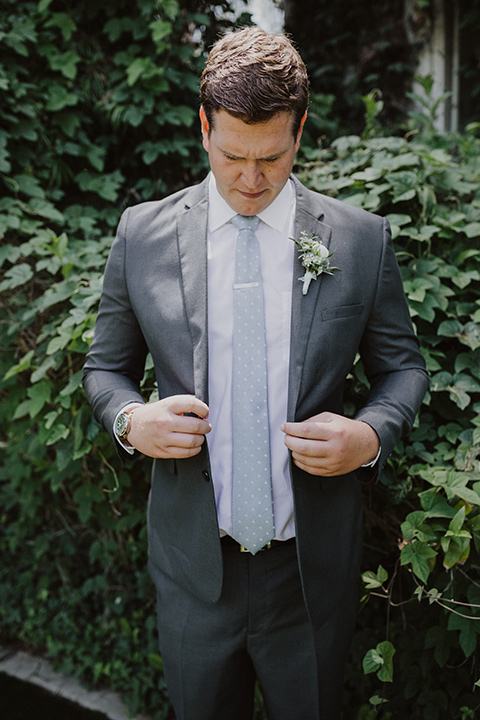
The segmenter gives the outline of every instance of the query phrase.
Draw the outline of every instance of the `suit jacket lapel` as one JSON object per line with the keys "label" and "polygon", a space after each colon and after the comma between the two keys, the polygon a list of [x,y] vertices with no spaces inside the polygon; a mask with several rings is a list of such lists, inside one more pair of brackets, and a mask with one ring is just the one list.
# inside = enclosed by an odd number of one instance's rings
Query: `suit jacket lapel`
{"label": "suit jacket lapel", "polygon": [[[303,296],[303,283],[299,280],[304,274],[305,270],[302,265],[298,252],[295,252],[292,298],[290,357],[288,405],[287,417],[289,421],[294,421],[297,402],[305,359],[306,350],[311,326],[313,320],[322,282],[322,275],[311,282],[307,294]],[[331,235],[331,227],[321,221],[324,214],[319,203],[319,195],[308,192],[294,177],[296,190],[295,238],[299,238],[302,231],[309,235],[315,234],[325,246],[329,247]]]}
{"label": "suit jacket lapel", "polygon": [[184,211],[177,217],[177,241],[178,245],[186,313],[192,339],[193,351],[194,381],[195,396],[208,404],[208,344],[207,321],[207,252],[208,180],[193,188],[187,197]]}

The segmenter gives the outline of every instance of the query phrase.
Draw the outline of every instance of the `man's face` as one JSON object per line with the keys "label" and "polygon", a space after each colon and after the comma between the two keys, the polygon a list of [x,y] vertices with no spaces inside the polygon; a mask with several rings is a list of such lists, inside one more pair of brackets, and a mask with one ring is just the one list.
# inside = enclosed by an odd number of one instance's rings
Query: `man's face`
{"label": "man's face", "polygon": [[215,112],[213,128],[210,128],[202,108],[200,114],[202,129],[203,145],[209,156],[210,167],[215,177],[219,193],[237,214],[248,215],[255,215],[269,206],[282,190],[290,175],[299,145],[302,127],[295,139],[292,132],[293,114],[285,111],[278,113],[266,122],[251,124],[247,124],[223,110]]}

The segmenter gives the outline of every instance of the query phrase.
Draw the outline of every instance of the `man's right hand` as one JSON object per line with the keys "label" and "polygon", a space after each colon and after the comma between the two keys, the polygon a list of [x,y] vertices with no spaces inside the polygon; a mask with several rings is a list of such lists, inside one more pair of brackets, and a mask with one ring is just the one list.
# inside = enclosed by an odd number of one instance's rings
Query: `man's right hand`
{"label": "man's right hand", "polygon": [[[155,458],[187,458],[198,454],[205,439],[205,435],[211,430],[211,425],[204,419],[208,417],[209,409],[207,405],[192,395],[178,395],[168,397],[159,401],[139,406],[132,415],[128,437],[128,443],[136,449],[146,455]],[[187,414],[193,414],[199,417],[193,417]]]}

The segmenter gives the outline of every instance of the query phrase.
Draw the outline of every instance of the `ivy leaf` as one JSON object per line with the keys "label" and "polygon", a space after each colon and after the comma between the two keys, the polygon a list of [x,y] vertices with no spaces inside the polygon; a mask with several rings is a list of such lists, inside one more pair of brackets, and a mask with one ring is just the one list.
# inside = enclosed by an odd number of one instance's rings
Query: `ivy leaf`
{"label": "ivy leaf", "polygon": [[108,37],[111,42],[115,42],[119,39],[123,32],[125,32],[129,29],[130,22],[129,18],[121,18],[115,17],[108,21],[103,28],[104,32]]}
{"label": "ivy leaf", "polygon": [[387,175],[385,179],[392,184],[393,196],[393,202],[396,203],[412,199],[416,196],[417,176],[414,172],[408,171],[398,171],[398,172]]}
{"label": "ivy leaf", "polygon": [[473,350],[480,348],[480,325],[476,322],[468,322],[465,326],[462,334],[459,338],[460,342],[468,346]]}
{"label": "ivy leaf", "polygon": [[469,521],[469,527],[472,533],[473,533],[473,537],[475,545],[476,552],[480,555],[480,515],[478,515]]}
{"label": "ivy leaf", "polygon": [[30,399],[29,412],[30,417],[34,419],[42,409],[46,403],[50,402],[52,391],[52,385],[46,382],[40,382],[33,385],[28,389],[27,393]]}
{"label": "ivy leaf", "polygon": [[54,112],[62,111],[65,107],[76,105],[80,98],[74,93],[70,92],[64,87],[60,85],[53,85],[49,87],[46,108],[47,111]]}
{"label": "ivy leaf", "polygon": [[78,507],[78,512],[81,522],[86,523],[90,519],[92,512],[92,504],[103,501],[103,494],[101,490],[98,486],[89,483],[81,486],[74,492],[74,500]]}
{"label": "ivy leaf", "polygon": [[35,354],[34,350],[28,351],[16,365],[11,366],[4,376],[4,381],[19,374],[30,368],[33,359]]}
{"label": "ivy leaf", "polygon": [[406,541],[409,542],[415,539],[419,539],[423,541],[427,541],[433,537],[432,533],[428,525],[423,524],[427,516],[425,512],[421,511],[414,511],[408,515],[405,521],[401,525],[403,536]]}
{"label": "ivy leaf", "polygon": [[386,215],[387,220],[393,225],[396,225],[400,227],[407,225],[413,221],[410,215],[402,213],[401,214],[397,213],[391,213]]}
{"label": "ivy leaf", "polygon": [[76,29],[76,24],[68,14],[64,13],[53,13],[51,17],[45,22],[45,27],[58,27],[61,31],[64,40],[68,42],[71,38],[73,33]]}
{"label": "ivy leaf", "polygon": [[480,506],[480,494],[474,490],[468,487],[469,480],[471,479],[471,473],[456,473],[450,477],[446,488],[447,495],[451,498],[458,497],[471,505]]}
{"label": "ivy leaf", "polygon": [[423,508],[426,512],[426,518],[453,518],[455,515],[455,509],[449,504],[444,496],[438,494],[434,487],[418,494]]}
{"label": "ivy leaf", "polygon": [[365,674],[376,672],[378,679],[382,682],[393,682],[393,657],[396,651],[393,645],[389,641],[385,641],[378,644],[375,649],[372,649],[367,652],[363,660],[363,669]]}
{"label": "ivy leaf", "polygon": [[82,370],[80,370],[72,376],[66,386],[61,390],[60,395],[66,397],[71,395],[81,386]]}
{"label": "ivy leaf", "polygon": [[433,288],[433,282],[429,279],[420,277],[405,281],[404,286],[405,291],[409,299],[421,303],[424,301],[427,291]]}
{"label": "ivy leaf", "polygon": [[152,31],[152,39],[155,44],[159,44],[172,33],[172,26],[171,22],[161,20],[157,19],[149,24],[149,26]]}
{"label": "ivy leaf", "polygon": [[476,351],[476,352],[463,353],[457,356],[455,360],[455,372],[460,373],[464,370],[469,370],[476,378],[480,379],[480,352]]}
{"label": "ivy leaf", "polygon": [[64,215],[51,203],[43,199],[32,198],[28,205],[28,211],[34,214],[50,220],[56,224],[63,225],[65,221]]}
{"label": "ivy leaf", "polygon": [[38,179],[30,175],[23,174],[13,176],[15,187],[17,191],[34,198],[39,198],[43,199],[45,196],[44,190],[42,188]]}
{"label": "ivy leaf", "polygon": [[75,52],[70,50],[64,53],[60,53],[49,57],[49,63],[52,70],[58,70],[66,78],[72,80],[76,78],[78,70],[77,66],[81,59],[79,55]]}
{"label": "ivy leaf", "polygon": [[54,424],[46,442],[46,446],[52,446],[61,440],[65,439],[69,436],[70,432],[69,428],[62,423],[57,423],[59,424]]}
{"label": "ivy leaf", "polygon": [[124,122],[128,123],[134,127],[140,126],[145,116],[145,114],[140,107],[130,106],[125,112],[123,118]]}
{"label": "ivy leaf", "polygon": [[452,384],[453,380],[453,375],[446,371],[441,371],[433,376],[430,387],[432,392],[439,392],[444,390],[448,390]]}
{"label": "ivy leaf", "polygon": [[376,574],[372,571],[367,571],[361,576],[366,588],[370,590],[381,587],[388,578],[388,574],[386,570],[380,565]]}
{"label": "ivy leaf", "polygon": [[128,67],[126,71],[127,75],[127,84],[132,87],[138,80],[144,74],[152,69],[152,64],[150,58],[146,57],[135,58]]}
{"label": "ivy leaf", "polygon": [[55,336],[48,343],[46,351],[46,355],[49,356],[53,355],[67,346],[72,339],[73,333],[71,329],[66,329],[60,328]]}
{"label": "ivy leaf", "polygon": [[443,562],[443,566],[447,569],[452,569],[456,564],[463,565],[468,558],[470,553],[470,533],[468,538],[456,537],[452,539],[445,537],[440,541],[445,554]]}
{"label": "ivy leaf", "polygon": [[463,505],[451,521],[449,525],[449,534],[455,535],[459,533],[463,526],[465,521],[465,506]]}
{"label": "ivy leaf", "polygon": [[160,655],[155,653],[149,653],[148,655],[148,659],[153,668],[158,671],[161,672],[163,671],[163,663],[162,659]]}
{"label": "ivy leaf", "polygon": [[477,615],[471,619],[452,613],[451,613],[448,620],[448,630],[459,630],[459,639],[460,645],[464,653],[467,658],[473,654],[477,648],[477,637],[480,633],[480,622]]}
{"label": "ivy leaf", "polygon": [[418,540],[416,540],[402,547],[400,560],[402,566],[411,565],[413,573],[425,584],[433,566],[432,562],[438,553],[426,543]]}
{"label": "ivy leaf", "polygon": [[425,636],[425,649],[434,649],[434,657],[437,663],[440,667],[444,667],[448,660],[452,648],[455,644],[448,632],[446,632],[445,628],[435,625],[428,629]]}
{"label": "ivy leaf", "polygon": [[430,323],[433,323],[435,319],[435,309],[439,307],[439,303],[436,297],[431,294],[427,294],[422,302],[417,302],[413,300],[409,300],[409,304],[412,311],[412,315],[418,315],[422,319]]}
{"label": "ivy leaf", "polygon": [[369,704],[371,704],[375,709],[383,704],[390,702],[389,701],[389,700],[385,698],[383,698],[377,695],[375,695],[369,698]]}
{"label": "ivy leaf", "polygon": [[180,10],[178,0],[162,0],[162,10],[169,19],[169,20],[173,21],[178,14]]}
{"label": "ivy leaf", "polygon": [[18,265],[15,265],[7,270],[5,274],[5,279],[0,284],[0,292],[7,290],[11,290],[27,283],[33,276],[33,271],[29,264],[22,263]]}
{"label": "ivy leaf", "polygon": [[37,7],[38,12],[42,14],[46,11],[52,2],[54,0],[40,0]]}
{"label": "ivy leaf", "polygon": [[449,320],[441,323],[438,328],[437,333],[439,335],[447,337],[457,337],[462,334],[463,330],[463,325],[457,320]]}
{"label": "ivy leaf", "polygon": [[82,190],[92,192],[98,195],[108,201],[115,202],[121,184],[123,180],[123,175],[117,170],[112,173],[104,175],[96,175],[87,171],[80,172],[76,179],[79,185]]}

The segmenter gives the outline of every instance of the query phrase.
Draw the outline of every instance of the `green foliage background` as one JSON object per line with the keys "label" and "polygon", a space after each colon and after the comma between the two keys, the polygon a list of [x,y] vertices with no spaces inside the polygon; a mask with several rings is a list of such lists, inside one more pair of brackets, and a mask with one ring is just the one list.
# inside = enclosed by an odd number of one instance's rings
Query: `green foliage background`
{"label": "green foliage background", "polygon": [[[382,93],[384,104],[382,124],[394,129],[407,118],[409,107],[407,94],[416,73],[416,65],[420,54],[430,40],[441,5],[437,0],[371,0],[367,3],[357,0],[337,0],[330,2],[315,0],[283,0],[285,11],[285,28],[295,39],[308,67],[314,93],[329,93],[334,100],[334,111],[343,132],[361,132],[363,125],[363,106],[361,98],[375,87]],[[459,18],[458,61],[460,66],[461,86],[458,102],[459,113],[465,123],[478,119],[478,106],[480,94],[480,60],[478,55],[476,39],[478,35],[480,12],[480,0],[457,0],[443,3],[442,12],[447,26],[445,30],[447,39],[456,12]]]}
{"label": "green foliage background", "polygon": [[[155,632],[155,597],[146,570],[145,510],[149,486],[147,462],[121,469],[109,439],[92,418],[80,386],[81,369],[92,332],[106,258],[120,212],[126,205],[159,197],[201,177],[207,169],[196,120],[198,80],[206,49],[219,30],[218,10],[228,10],[227,3],[206,3],[159,0],[124,1],[4,0],[0,8],[0,184],[1,426],[0,491],[0,638],[3,643],[20,643],[51,658],[57,667],[90,683],[118,689],[133,712],[142,710],[162,719],[170,716]],[[379,484],[365,488],[365,551],[362,606],[349,669],[344,718],[473,719],[478,709],[480,606],[480,245],[480,141],[476,124],[459,134],[438,137],[433,127],[429,80],[424,78],[423,108],[398,135],[386,135],[380,122],[382,105],[374,93],[365,96],[366,124],[362,135],[336,135],[331,113],[332,97],[316,95],[299,175],[311,187],[389,217],[412,313],[433,381],[415,429],[399,446]],[[350,378],[348,411],[361,401],[367,388],[360,363]],[[315,139],[320,132],[337,138],[320,148]],[[149,373],[144,386],[146,399],[155,391]]]}

